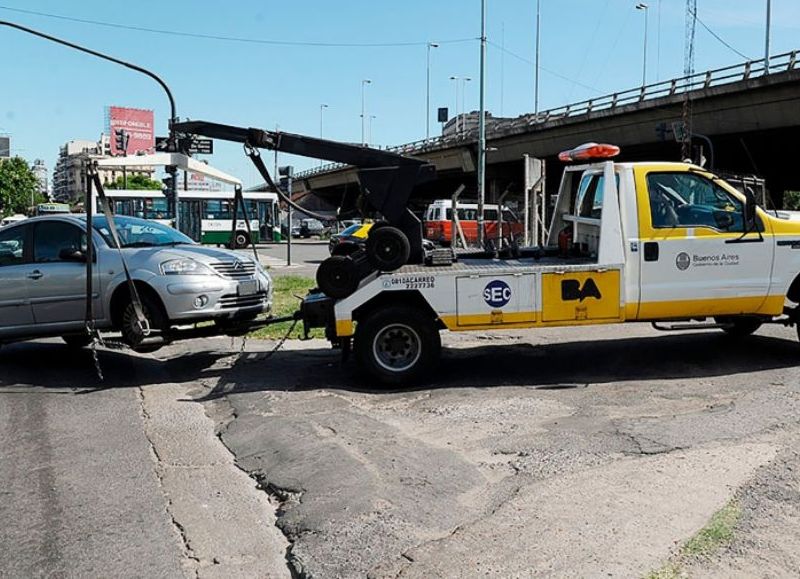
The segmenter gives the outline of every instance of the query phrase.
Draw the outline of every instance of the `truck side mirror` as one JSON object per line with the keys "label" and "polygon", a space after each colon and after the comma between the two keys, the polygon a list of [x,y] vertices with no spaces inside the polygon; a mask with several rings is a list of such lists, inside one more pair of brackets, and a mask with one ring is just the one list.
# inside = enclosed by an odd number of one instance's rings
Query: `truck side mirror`
{"label": "truck side mirror", "polygon": [[744,191],[745,200],[744,213],[744,218],[745,232],[756,231],[756,210],[757,204],[755,195],[751,187],[747,186]]}

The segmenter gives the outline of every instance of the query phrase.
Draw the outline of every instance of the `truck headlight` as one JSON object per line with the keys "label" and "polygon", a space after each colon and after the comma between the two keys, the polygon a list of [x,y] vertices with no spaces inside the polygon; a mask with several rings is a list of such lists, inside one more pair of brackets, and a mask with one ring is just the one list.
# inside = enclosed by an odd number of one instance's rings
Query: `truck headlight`
{"label": "truck headlight", "polygon": [[161,263],[160,267],[162,275],[215,275],[213,270],[204,264],[189,258],[183,258],[166,261]]}

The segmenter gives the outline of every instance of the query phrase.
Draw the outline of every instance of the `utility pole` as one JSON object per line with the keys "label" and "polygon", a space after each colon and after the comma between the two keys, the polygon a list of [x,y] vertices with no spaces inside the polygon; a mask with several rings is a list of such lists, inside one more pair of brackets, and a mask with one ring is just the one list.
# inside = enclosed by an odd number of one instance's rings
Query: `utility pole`
{"label": "utility pole", "polygon": [[534,85],[534,114],[538,116],[539,106],[539,71],[540,49],[540,0],[537,0],[536,11],[536,35],[535,58]]}
{"label": "utility pole", "polygon": [[764,73],[769,75],[770,55],[770,44],[771,22],[771,0],[767,0],[766,13],[766,23],[765,46]]}
{"label": "utility pole", "polygon": [[428,42],[427,45],[426,74],[426,106],[425,110],[426,122],[426,141],[430,139],[430,84],[431,62],[431,49],[440,47],[437,43]]}
{"label": "utility pole", "polygon": [[479,247],[483,247],[484,241],[484,217],[486,157],[485,111],[485,95],[486,77],[485,73],[486,63],[486,4],[487,0],[481,0],[481,42],[480,65],[480,86],[478,136],[478,208],[477,222]]}
{"label": "utility pole", "polygon": [[636,5],[636,9],[644,11],[644,35],[643,58],[643,66],[642,87],[646,86],[647,60],[647,50],[648,28],[649,5],[642,2]]}
{"label": "utility pole", "polygon": [[461,77],[462,84],[461,91],[461,110],[462,114],[461,131],[463,134],[466,130],[466,106],[465,101],[466,87],[466,83],[473,79],[470,77]]}
{"label": "utility pole", "polygon": [[361,82],[361,140],[362,146],[366,146],[366,136],[365,132],[366,128],[366,119],[365,88],[367,84],[371,84],[373,82],[369,79],[363,79]]}

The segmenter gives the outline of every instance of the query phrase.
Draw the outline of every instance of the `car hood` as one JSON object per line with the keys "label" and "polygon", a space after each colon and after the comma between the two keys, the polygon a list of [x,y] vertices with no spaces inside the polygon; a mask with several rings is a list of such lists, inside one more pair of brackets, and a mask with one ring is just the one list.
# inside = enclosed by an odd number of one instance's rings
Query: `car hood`
{"label": "car hood", "polygon": [[175,259],[190,258],[207,265],[220,262],[226,262],[239,261],[249,263],[254,261],[253,256],[238,253],[228,250],[200,245],[182,245],[173,247],[161,247],[129,248],[123,249],[125,257],[132,267],[150,269],[155,272],[159,272],[159,265],[165,261]]}

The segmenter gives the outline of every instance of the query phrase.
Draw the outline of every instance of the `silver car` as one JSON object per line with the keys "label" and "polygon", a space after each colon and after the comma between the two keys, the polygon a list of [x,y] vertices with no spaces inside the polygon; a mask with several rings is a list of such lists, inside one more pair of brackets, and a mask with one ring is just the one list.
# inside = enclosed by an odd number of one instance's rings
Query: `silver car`
{"label": "silver car", "polygon": [[[175,326],[210,320],[230,330],[272,308],[272,286],[270,277],[258,262],[250,257],[227,250],[198,245],[180,232],[156,222],[118,215],[115,220],[125,258],[151,327],[163,331]],[[0,229],[0,343],[50,336],[62,336],[68,345],[83,346],[90,342],[85,330],[86,292],[86,217],[81,215],[59,215],[29,219]],[[139,351],[152,351],[159,346],[147,345],[136,317],[118,250],[114,246],[105,216],[93,219],[93,240],[96,256],[94,271],[94,313],[97,329],[121,331],[124,341]]]}

